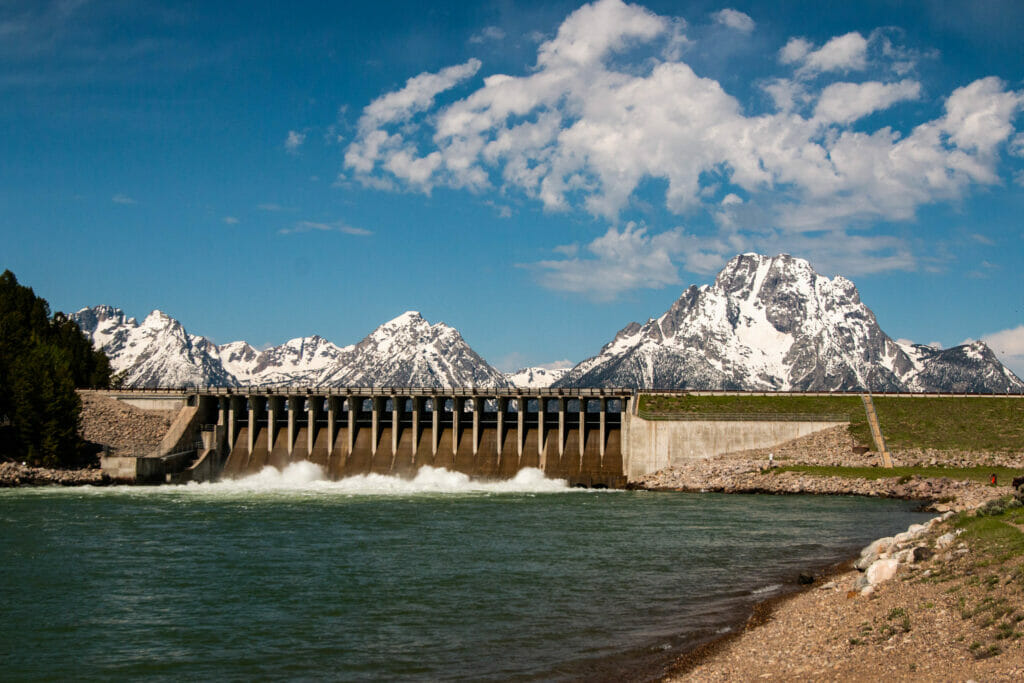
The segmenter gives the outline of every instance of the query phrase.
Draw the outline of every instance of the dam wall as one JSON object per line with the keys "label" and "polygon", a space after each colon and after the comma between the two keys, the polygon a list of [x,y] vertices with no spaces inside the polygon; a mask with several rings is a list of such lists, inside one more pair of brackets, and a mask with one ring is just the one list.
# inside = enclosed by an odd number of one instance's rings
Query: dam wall
{"label": "dam wall", "polygon": [[710,458],[735,451],[769,447],[839,425],[847,425],[847,421],[760,419],[740,419],[718,420],[713,419],[649,420],[634,414],[625,414],[624,421],[627,438],[625,468],[624,474],[630,482],[664,468],[683,465],[688,461]]}
{"label": "dam wall", "polygon": [[734,451],[768,447],[845,423],[835,418],[805,419],[732,416],[728,419],[649,419],[636,411],[636,395],[630,390],[598,389],[521,389],[504,390],[393,388],[347,389],[260,388],[215,388],[187,391],[157,390],[109,392],[110,397],[157,406],[180,405],[178,417],[155,452],[131,462],[111,455],[103,465],[115,479],[141,481],[199,481],[247,476],[270,466],[281,469],[292,463],[307,461],[317,464],[333,479],[372,473],[411,477],[422,466],[444,468],[478,478],[512,479],[523,468],[540,468],[548,477],[566,479],[571,485],[617,488],[657,470]]}
{"label": "dam wall", "polygon": [[332,479],[371,473],[411,476],[422,466],[441,467],[479,478],[513,478],[521,468],[539,468],[549,477],[566,479],[572,486],[621,487],[625,485],[621,414],[633,396],[629,391],[594,389],[569,390],[379,389],[210,388],[203,390],[149,390],[108,392],[109,397],[150,406],[179,405],[179,413],[159,446],[146,457],[126,458],[113,455],[104,458],[104,468],[114,479],[144,482],[183,482],[247,476],[270,466],[282,468],[293,462],[309,461],[321,466]]}

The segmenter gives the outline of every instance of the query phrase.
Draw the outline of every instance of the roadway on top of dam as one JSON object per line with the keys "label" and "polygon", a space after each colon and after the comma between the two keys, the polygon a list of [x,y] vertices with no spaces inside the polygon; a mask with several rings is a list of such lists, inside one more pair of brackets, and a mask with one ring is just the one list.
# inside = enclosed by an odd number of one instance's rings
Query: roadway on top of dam
{"label": "roadway on top of dam", "polygon": [[593,398],[631,398],[640,394],[678,396],[818,397],[857,397],[865,394],[886,397],[929,398],[1022,398],[1024,393],[908,392],[886,392],[861,390],[819,391],[781,390],[776,391],[746,390],[619,388],[534,388],[524,387],[500,388],[478,387],[323,387],[304,385],[248,385],[234,387],[206,386],[154,387],[134,387],[111,389],[81,389],[82,392],[93,392],[108,395],[200,395],[219,396],[242,395],[303,395],[389,397],[393,395],[414,396],[475,396],[498,397]]}

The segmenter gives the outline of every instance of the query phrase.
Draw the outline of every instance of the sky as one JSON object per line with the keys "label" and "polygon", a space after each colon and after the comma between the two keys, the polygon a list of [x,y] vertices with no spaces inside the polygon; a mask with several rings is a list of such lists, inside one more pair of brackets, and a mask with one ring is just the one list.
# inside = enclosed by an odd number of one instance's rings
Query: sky
{"label": "sky", "polygon": [[982,338],[1021,376],[1024,372],[1024,5],[1015,0],[807,2],[432,2],[174,2],[0,0],[0,263],[61,311],[108,303],[140,319],[157,308],[218,343],[244,339],[260,347],[312,334],[349,345],[407,309],[456,327],[486,360],[505,371],[528,365],[565,366],[593,355],[627,323],[661,315],[689,284],[706,284],[738,252],[787,253],[806,259],[823,275],[850,277],[890,337],[947,346]]}

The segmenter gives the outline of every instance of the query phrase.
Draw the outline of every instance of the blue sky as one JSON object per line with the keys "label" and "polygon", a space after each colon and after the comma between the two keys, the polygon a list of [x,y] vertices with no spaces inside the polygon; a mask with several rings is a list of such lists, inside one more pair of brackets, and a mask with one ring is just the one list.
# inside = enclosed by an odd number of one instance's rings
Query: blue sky
{"label": "blue sky", "polygon": [[475,349],[499,368],[580,360],[594,353],[626,323],[662,314],[689,283],[704,284],[736,252],[789,253],[809,259],[821,273],[851,277],[890,336],[946,346],[985,337],[1019,375],[1024,373],[1024,66],[1024,6],[1015,1],[963,2],[572,2],[178,3],[1,1],[0,6],[0,263],[62,311],[106,302],[140,318],[157,307],[219,343],[243,338],[259,346],[313,333],[347,345],[408,308],[458,328]]}

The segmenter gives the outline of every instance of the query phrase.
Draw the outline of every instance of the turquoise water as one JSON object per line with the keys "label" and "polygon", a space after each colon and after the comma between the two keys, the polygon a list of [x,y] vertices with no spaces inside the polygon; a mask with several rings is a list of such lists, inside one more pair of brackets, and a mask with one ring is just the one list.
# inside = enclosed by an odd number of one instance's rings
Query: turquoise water
{"label": "turquoise water", "polygon": [[840,561],[869,541],[926,518],[905,502],[843,497],[786,497],[571,490],[533,476],[497,487],[477,486],[447,472],[434,472],[414,484],[366,476],[340,483],[318,482],[315,473],[293,473],[291,478],[273,474],[244,483],[180,487],[73,489],[17,489],[0,491],[0,605],[4,617],[0,651],[4,679],[325,679],[329,680],[635,678],[656,671],[664,660],[741,621],[752,603],[791,586],[799,571]]}

